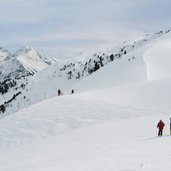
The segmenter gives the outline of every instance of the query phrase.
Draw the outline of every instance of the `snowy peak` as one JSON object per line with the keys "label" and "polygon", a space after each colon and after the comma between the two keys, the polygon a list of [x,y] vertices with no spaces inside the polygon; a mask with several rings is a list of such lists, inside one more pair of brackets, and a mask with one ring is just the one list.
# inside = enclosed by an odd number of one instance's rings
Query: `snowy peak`
{"label": "snowy peak", "polygon": [[32,73],[38,72],[39,71],[47,67],[53,63],[54,61],[51,60],[44,57],[45,56],[40,55],[40,53],[38,51],[31,47],[25,46],[27,47],[24,47],[18,50],[15,55],[16,59],[22,64],[25,69]]}
{"label": "snowy peak", "polygon": [[16,51],[17,52],[13,54],[6,50],[2,48],[0,48],[0,81],[3,81],[7,79],[19,79],[22,77],[23,77],[35,74],[36,72],[40,71],[55,62],[53,59],[49,59],[41,55],[38,51],[31,47],[26,46],[22,48]]}

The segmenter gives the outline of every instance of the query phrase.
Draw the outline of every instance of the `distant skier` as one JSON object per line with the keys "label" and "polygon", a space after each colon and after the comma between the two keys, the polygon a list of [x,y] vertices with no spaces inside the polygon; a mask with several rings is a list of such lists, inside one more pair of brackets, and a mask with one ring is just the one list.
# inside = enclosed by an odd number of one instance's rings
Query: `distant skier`
{"label": "distant skier", "polygon": [[62,93],[60,89],[58,89],[58,96],[62,95]]}
{"label": "distant skier", "polygon": [[157,125],[158,130],[159,128],[158,135],[158,136],[162,136],[163,132],[163,129],[165,125],[163,121],[161,120],[160,120]]}
{"label": "distant skier", "polygon": [[74,94],[74,89],[72,89],[71,92],[71,94]]}

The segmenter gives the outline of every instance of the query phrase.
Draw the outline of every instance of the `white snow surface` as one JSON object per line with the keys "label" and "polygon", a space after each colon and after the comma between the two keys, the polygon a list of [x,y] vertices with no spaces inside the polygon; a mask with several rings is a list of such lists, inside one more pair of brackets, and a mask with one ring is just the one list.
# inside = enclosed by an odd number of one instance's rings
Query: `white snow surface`
{"label": "white snow surface", "polygon": [[[139,108],[135,108],[131,106],[119,105],[107,102],[105,97],[106,93],[101,92],[102,99],[98,99],[94,100],[82,98],[80,94],[57,97],[47,100],[9,116],[1,120],[0,131],[0,149],[1,153],[0,158],[0,168],[4,171],[16,170],[17,171],[43,171],[53,171],[57,170],[68,171],[81,171],[98,170],[102,171],[123,170],[145,170],[150,171],[157,170],[170,170],[170,147],[171,139],[168,135],[169,131],[169,111],[162,111],[154,109]],[[156,126],[157,122],[162,118],[166,125],[164,136],[158,139]],[[93,91],[89,96],[94,97]],[[114,97],[109,99],[114,99]]]}
{"label": "white snow surface", "polygon": [[[170,89],[171,85],[170,69],[171,61],[170,51],[171,45],[171,34],[169,34],[147,44],[147,45],[130,52],[124,58],[115,60],[108,65],[82,80],[74,82],[69,82],[69,85],[65,85],[65,80],[56,78],[51,80],[44,88],[50,87],[54,80],[59,81],[61,86],[65,86],[66,94],[73,87],[76,93],[72,95],[57,96],[47,99],[22,110],[12,115],[5,117],[0,120],[0,170],[7,171],[87,171],[170,171],[171,165],[170,161],[171,151],[171,137],[169,136],[169,120],[171,108],[170,104],[171,100],[171,93]],[[35,78],[37,83],[29,89],[35,89],[30,96],[37,96],[42,91],[35,86],[44,83],[48,75],[44,75],[42,71],[41,79],[38,79],[38,74]],[[163,137],[157,137],[157,123],[161,118],[165,123]],[[52,89],[51,93],[56,91]],[[47,73],[48,69],[43,72]]]}
{"label": "white snow surface", "polygon": [[146,64],[148,77],[148,80],[153,80],[170,79],[171,77],[171,69],[170,65],[171,61],[171,54],[170,50],[171,44],[170,37],[166,36],[165,36],[161,39],[163,40],[157,40],[153,46],[144,53],[144,60]]}

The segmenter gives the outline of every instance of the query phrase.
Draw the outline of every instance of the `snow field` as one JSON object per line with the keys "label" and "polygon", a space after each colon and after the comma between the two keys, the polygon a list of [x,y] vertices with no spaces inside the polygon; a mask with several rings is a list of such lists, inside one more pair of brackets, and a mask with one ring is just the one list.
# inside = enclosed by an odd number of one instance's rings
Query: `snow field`
{"label": "snow field", "polygon": [[164,170],[169,171],[171,166],[170,162],[170,147],[171,139],[167,136],[168,127],[167,116],[163,116],[166,126],[164,136],[161,138],[156,137],[157,132],[156,128],[156,124],[161,115],[154,116],[140,116],[133,118],[123,118],[105,122],[70,131],[52,138],[52,137],[47,140],[31,144],[18,147],[10,151],[10,150],[1,151],[0,164],[2,171],[8,171],[12,170],[21,171],[50,171],[54,171],[58,170],[65,171],[91,171],[95,170],[104,171],[110,171],[114,170],[119,171],[160,171]]}
{"label": "snow field", "polygon": [[[103,171],[128,171],[132,170],[139,171],[153,171],[170,170],[170,144],[171,139],[167,136],[169,133],[169,112],[156,109],[154,104],[153,108],[141,108],[129,105],[125,103],[125,105],[120,103],[116,104],[114,99],[118,96],[113,94],[112,89],[106,89],[97,91],[87,92],[64,96],[48,99],[23,110],[13,115],[6,117],[1,120],[0,131],[0,168],[4,171],[54,171],[58,170],[65,171],[92,171],[96,170]],[[156,124],[162,118],[166,124],[164,133],[164,137],[158,139],[157,134]]]}
{"label": "snow field", "polygon": [[[46,69],[33,77],[33,83],[29,83],[27,92],[28,98],[34,97],[30,103],[30,105],[46,97],[50,97],[55,96],[55,92],[59,87],[53,85],[64,86],[66,92],[74,88],[76,93],[73,95],[66,95],[45,100],[6,117],[0,120],[0,170],[5,171],[54,171],[58,170],[63,171],[144,171],[170,171],[171,165],[170,161],[171,151],[171,139],[169,135],[169,125],[171,94],[170,61],[170,41],[171,33],[166,36],[160,38],[156,41],[152,41],[145,46],[138,48],[124,56],[122,59],[118,59],[79,82],[75,81],[71,82],[67,85],[65,79],[54,78],[51,71],[55,72],[55,68]],[[166,124],[163,137],[158,138],[156,124],[162,118]],[[43,91],[39,86],[42,83]]]}
{"label": "snow field", "polygon": [[[1,120],[0,129],[0,148],[13,147],[24,144],[49,138],[73,129],[83,127],[97,123],[102,122],[106,120],[124,118],[142,115],[145,113],[141,109],[129,108],[108,103],[101,101],[81,99],[76,95],[67,95],[69,96],[58,97],[52,98],[39,103],[28,108],[24,109],[17,113],[4,118]],[[150,114],[149,110],[146,114]],[[124,111],[127,110],[127,113]]]}

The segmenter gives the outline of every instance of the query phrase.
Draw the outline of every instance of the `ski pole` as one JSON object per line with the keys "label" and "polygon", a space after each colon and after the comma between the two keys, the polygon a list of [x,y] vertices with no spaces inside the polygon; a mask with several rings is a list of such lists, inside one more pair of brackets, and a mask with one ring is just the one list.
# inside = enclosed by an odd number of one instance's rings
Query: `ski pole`
{"label": "ski pole", "polygon": [[158,128],[156,128],[156,136],[158,136]]}

